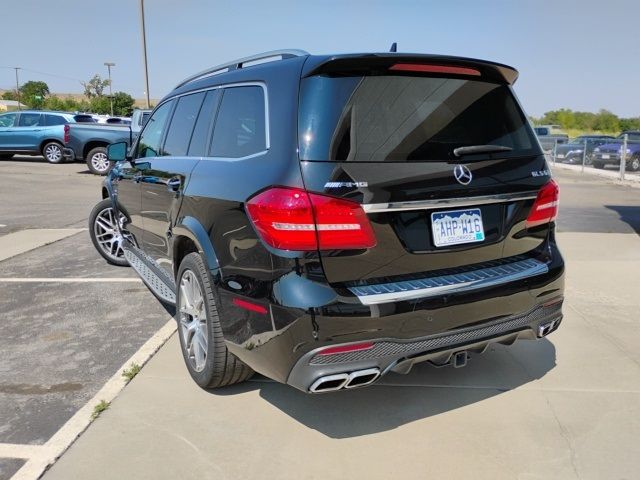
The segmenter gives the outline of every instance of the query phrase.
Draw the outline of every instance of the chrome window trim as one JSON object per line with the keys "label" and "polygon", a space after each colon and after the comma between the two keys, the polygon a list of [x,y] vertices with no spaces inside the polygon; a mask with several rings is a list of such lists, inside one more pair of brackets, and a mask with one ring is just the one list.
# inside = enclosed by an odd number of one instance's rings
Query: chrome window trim
{"label": "chrome window trim", "polygon": [[537,191],[532,192],[525,192],[505,194],[499,194],[471,197],[461,197],[445,199],[422,200],[414,201],[367,204],[362,205],[363,210],[367,213],[376,213],[400,211],[421,210],[426,210],[450,207],[464,207],[468,206],[501,203],[513,201],[529,200],[537,198]]}
{"label": "chrome window trim", "polygon": [[373,305],[392,302],[428,298],[441,295],[465,292],[481,288],[492,287],[546,273],[549,271],[547,264],[535,259],[529,258],[478,269],[467,272],[429,277],[423,279],[411,280],[372,285],[352,287],[347,288],[365,305]]}

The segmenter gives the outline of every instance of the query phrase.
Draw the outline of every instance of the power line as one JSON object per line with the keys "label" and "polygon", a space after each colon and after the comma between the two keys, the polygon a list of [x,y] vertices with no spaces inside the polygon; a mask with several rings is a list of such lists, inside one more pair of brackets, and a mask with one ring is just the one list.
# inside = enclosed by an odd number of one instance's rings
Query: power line
{"label": "power line", "polygon": [[[20,70],[37,74],[42,75],[61,78],[69,80],[73,80],[82,83],[83,81],[77,78],[56,74],[45,72],[40,71],[22,67],[18,67],[20,68]],[[0,68],[9,69],[14,69],[17,67],[1,66],[0,67]]]}

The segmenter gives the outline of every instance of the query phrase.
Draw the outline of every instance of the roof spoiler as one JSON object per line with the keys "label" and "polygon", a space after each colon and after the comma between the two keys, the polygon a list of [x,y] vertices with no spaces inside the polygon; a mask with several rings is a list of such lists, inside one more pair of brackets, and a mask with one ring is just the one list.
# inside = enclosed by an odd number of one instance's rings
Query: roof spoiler
{"label": "roof spoiler", "polygon": [[[374,73],[378,74],[390,71],[414,71],[418,73],[442,74],[479,77],[485,80],[513,85],[518,77],[518,71],[512,67],[502,64],[469,58],[439,55],[392,53],[373,53],[371,54],[355,54],[311,57],[307,60],[302,73],[302,77],[323,74],[341,74],[362,75]],[[413,70],[409,66],[417,67]],[[436,67],[441,67],[439,72]]]}

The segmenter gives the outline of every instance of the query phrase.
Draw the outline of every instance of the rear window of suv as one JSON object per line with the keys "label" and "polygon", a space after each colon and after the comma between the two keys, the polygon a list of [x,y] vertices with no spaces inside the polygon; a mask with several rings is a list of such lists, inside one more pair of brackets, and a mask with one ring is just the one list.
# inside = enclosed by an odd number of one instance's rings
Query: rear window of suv
{"label": "rear window of suv", "polygon": [[303,80],[301,86],[299,118],[299,150],[301,160],[324,161],[400,162],[439,161],[455,158],[452,151],[459,147],[477,145],[497,145],[509,147],[511,151],[499,153],[500,157],[512,157],[541,154],[538,143],[528,122],[508,86],[475,80],[408,76],[314,76]]}

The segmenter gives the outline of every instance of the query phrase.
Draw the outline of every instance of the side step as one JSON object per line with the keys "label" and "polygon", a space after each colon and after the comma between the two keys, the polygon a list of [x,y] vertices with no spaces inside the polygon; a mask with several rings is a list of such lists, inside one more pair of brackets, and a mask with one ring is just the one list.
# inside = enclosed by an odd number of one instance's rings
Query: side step
{"label": "side step", "polygon": [[154,294],[163,301],[172,305],[176,304],[176,289],[174,280],[160,267],[156,264],[154,260],[129,242],[125,242],[124,249],[124,255],[130,265],[139,275],[143,281]]}

